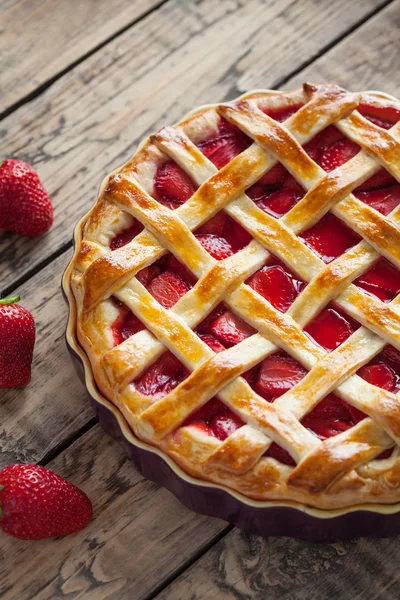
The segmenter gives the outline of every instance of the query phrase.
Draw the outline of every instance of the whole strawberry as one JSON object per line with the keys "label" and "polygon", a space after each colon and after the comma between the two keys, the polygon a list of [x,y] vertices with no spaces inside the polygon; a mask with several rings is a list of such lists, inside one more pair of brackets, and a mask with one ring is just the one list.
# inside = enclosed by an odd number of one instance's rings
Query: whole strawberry
{"label": "whole strawberry", "polygon": [[0,529],[13,536],[22,539],[36,540],[73,533],[85,527],[92,520],[92,504],[88,497],[78,488],[57,474],[43,467],[35,465],[15,464],[3,469],[0,473]]}
{"label": "whole strawberry", "polygon": [[20,160],[9,160],[4,161],[0,166],[0,228],[25,236],[38,236],[47,232],[53,223],[53,210],[51,202],[42,184],[36,171],[28,164]]}
{"label": "whole strawberry", "polygon": [[33,317],[29,311],[16,303],[20,300],[19,296],[7,299],[0,299],[0,388],[7,388],[27,385],[31,379],[31,368],[35,338],[35,325]]}

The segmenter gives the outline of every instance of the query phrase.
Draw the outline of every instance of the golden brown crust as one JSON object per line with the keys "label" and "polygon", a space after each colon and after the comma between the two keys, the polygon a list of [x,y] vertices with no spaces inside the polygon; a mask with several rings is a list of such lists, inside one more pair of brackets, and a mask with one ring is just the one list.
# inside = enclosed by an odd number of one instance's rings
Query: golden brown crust
{"label": "golden brown crust", "polygon": [[[70,283],[77,306],[77,338],[90,360],[97,387],[122,412],[135,434],[162,449],[191,475],[229,487],[253,499],[298,502],[325,509],[368,503],[394,503],[400,501],[400,460],[397,448],[389,460],[373,461],[380,452],[400,443],[400,412],[398,396],[370,385],[353,373],[377,354],[388,341],[400,350],[399,298],[388,305],[364,293],[351,282],[371,267],[381,254],[400,267],[400,210],[385,217],[352,196],[351,191],[383,166],[400,180],[400,125],[384,132],[356,111],[358,104],[368,101],[380,106],[396,104],[379,95],[354,94],[335,86],[305,84],[303,89],[288,93],[255,92],[231,103],[200,109],[174,127],[166,127],[143,143],[134,157],[104,184],[98,202],[85,219],[70,270]],[[304,379],[272,404],[265,402],[239,375],[281,347],[310,371]],[[197,284],[170,310],[163,309],[133,275],[162,256],[169,250],[199,278]],[[279,221],[259,210],[244,192],[280,160],[307,190],[307,194]],[[284,315],[243,282],[264,264],[271,251],[309,283]],[[364,238],[359,244],[326,266],[297,236],[331,210]],[[331,391],[370,416],[352,429],[322,442],[300,424],[302,417]],[[219,262],[209,256],[191,232],[222,209],[239,222],[253,235],[254,241],[237,254]],[[258,332],[239,344],[216,355],[192,330],[222,300]],[[332,299],[364,325],[334,352],[327,354],[303,333],[304,326]],[[333,121],[343,133],[361,145],[363,151],[328,175],[307,155],[302,146]],[[192,375],[160,401],[141,395],[130,382],[169,349],[173,351]],[[219,171],[194,145],[213,134],[220,114],[240,128],[255,142]],[[222,442],[193,427],[182,426],[187,416],[216,394],[247,423]],[[154,199],[153,180],[157,167],[170,157],[177,162],[199,187],[190,199],[173,213]],[[110,296],[122,300],[148,327],[115,347],[110,328],[118,313]],[[123,248],[110,252],[111,238],[129,226],[134,217],[143,223],[145,230]],[[273,440],[287,450],[298,465],[292,468],[263,455]],[[267,116],[262,109],[284,107],[300,103],[304,105],[282,125]]]}

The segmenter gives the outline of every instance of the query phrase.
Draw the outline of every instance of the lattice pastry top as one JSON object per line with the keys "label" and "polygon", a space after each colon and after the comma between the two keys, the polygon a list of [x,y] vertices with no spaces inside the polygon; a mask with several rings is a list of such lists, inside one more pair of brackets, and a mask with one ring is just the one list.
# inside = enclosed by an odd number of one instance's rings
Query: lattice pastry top
{"label": "lattice pastry top", "polygon": [[193,476],[224,485],[256,500],[290,500],[325,509],[372,503],[400,502],[400,295],[400,102],[381,93],[351,93],[336,86],[307,84],[295,92],[256,91],[231,102],[199,108],[174,127],[165,127],[142,143],[134,157],[105,181],[98,200],[81,224],[70,274],[77,310],[77,340],[88,355],[99,390],[118,407],[137,436],[161,449]]}

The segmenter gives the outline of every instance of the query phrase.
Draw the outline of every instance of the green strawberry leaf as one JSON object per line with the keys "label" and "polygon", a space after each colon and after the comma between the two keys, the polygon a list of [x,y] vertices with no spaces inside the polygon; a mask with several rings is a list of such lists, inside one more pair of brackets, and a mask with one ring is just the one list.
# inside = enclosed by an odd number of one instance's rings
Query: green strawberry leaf
{"label": "green strawberry leaf", "polygon": [[19,302],[20,298],[20,296],[14,296],[16,297],[6,298],[0,299],[0,305],[10,305]]}

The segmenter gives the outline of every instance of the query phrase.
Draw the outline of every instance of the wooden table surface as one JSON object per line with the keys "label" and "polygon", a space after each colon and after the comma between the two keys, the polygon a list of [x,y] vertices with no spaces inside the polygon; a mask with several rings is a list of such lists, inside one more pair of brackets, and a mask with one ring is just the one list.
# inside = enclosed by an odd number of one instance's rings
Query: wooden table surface
{"label": "wooden table surface", "polygon": [[398,539],[372,541],[363,538],[335,545],[314,545],[290,539],[251,537],[219,520],[199,516],[185,509],[170,493],[143,479],[119,447],[95,422],[84,391],[73,370],[63,339],[67,312],[60,293],[60,278],[70,256],[73,224],[90,208],[103,176],[130,157],[141,138],[166,123],[174,122],[195,105],[230,99],[251,88],[292,88],[305,80],[336,82],[353,90],[378,89],[400,96],[400,0],[85,0],[58,1],[50,0],[1,0],[0,13],[0,133],[3,156],[22,158],[36,166],[54,202],[56,223],[48,234],[40,239],[20,238],[8,233],[0,233],[0,281],[2,294],[21,293],[24,305],[33,312],[38,327],[32,381],[27,388],[0,392],[0,467],[15,462],[37,462],[50,467],[83,488],[94,502],[94,521],[79,534],[58,539],[27,543],[3,535],[0,544],[0,594],[2,599],[47,599],[62,598],[151,600],[273,599],[308,600],[330,599],[399,600]]}

